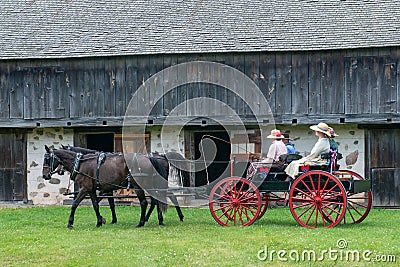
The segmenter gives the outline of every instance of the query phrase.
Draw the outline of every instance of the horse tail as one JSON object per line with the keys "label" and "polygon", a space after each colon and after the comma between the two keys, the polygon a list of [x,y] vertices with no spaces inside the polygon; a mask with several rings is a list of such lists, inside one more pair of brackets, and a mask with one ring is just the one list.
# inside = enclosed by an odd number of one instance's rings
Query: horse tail
{"label": "horse tail", "polygon": [[168,174],[164,167],[159,163],[155,157],[149,157],[149,159],[153,166],[160,176],[161,176],[165,179],[168,180]]}
{"label": "horse tail", "polygon": [[165,181],[165,186],[162,186],[161,191],[161,192],[157,194],[158,196],[158,204],[160,208],[160,209],[164,214],[167,210],[167,206],[168,208],[167,201],[167,194],[168,182],[167,184],[168,178],[168,174],[164,167],[159,163],[155,157],[151,157],[150,155],[149,159],[151,163],[160,176],[164,178],[166,182]]}
{"label": "horse tail", "polygon": [[177,170],[177,173],[181,181],[182,186],[187,187],[191,186],[190,185],[190,176],[188,171],[188,166],[187,161],[180,153],[174,152],[169,152],[165,154],[168,160],[168,161],[173,168]]}
{"label": "horse tail", "polygon": [[163,201],[158,201],[159,206],[162,213],[166,213],[168,208],[168,207],[167,203],[161,202]]}

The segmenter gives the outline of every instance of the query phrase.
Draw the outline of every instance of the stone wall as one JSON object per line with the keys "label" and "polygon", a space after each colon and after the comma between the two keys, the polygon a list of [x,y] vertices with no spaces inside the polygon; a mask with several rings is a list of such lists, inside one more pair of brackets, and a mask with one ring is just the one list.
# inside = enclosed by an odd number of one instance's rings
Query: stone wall
{"label": "stone wall", "polygon": [[[69,183],[69,172],[62,176],[56,174],[52,175],[53,179],[47,181],[42,178],[42,174],[43,162],[45,150],[44,146],[46,145],[50,147],[59,148],[61,144],[73,144],[73,129],[55,128],[38,128],[27,134],[27,187],[28,201],[31,201],[35,205],[61,205],[63,201],[66,197],[62,194],[67,190]],[[71,184],[70,189],[73,189],[73,184]]]}
{"label": "stone wall", "polygon": [[[62,176],[55,174],[50,181],[46,181],[42,178],[43,156],[45,152],[44,145],[59,148],[61,144],[73,144],[73,129],[55,128],[40,128],[34,130],[27,135],[27,182],[28,200],[37,205],[61,205],[67,197],[62,194],[69,188],[73,190],[73,185],[69,180],[69,172]],[[364,130],[357,128],[357,125],[331,125],[339,136],[335,139],[339,145],[339,152],[343,154],[343,159],[339,161],[342,169],[350,169],[364,176],[364,160],[365,156],[364,145]],[[161,131],[161,127],[154,127],[151,132],[151,151],[162,153],[174,151],[184,154],[184,135],[180,127],[169,127]],[[289,133],[298,152],[304,156],[309,154],[317,139],[313,131],[309,129],[309,126],[298,126],[276,125],[283,132]],[[175,181],[171,176],[170,183],[171,186],[177,185],[179,181]],[[263,146],[268,148],[270,140],[264,142]],[[244,133],[232,131],[232,136]],[[163,146],[166,151],[161,151]]]}

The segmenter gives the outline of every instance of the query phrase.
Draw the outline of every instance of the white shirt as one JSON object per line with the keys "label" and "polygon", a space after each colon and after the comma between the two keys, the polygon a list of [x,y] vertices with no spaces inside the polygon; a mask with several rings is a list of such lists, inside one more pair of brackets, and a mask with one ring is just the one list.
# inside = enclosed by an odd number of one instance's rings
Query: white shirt
{"label": "white shirt", "polygon": [[267,158],[274,160],[272,161],[277,161],[279,160],[279,156],[283,154],[287,154],[287,150],[286,145],[281,141],[283,140],[274,140],[270,146],[267,154]]}

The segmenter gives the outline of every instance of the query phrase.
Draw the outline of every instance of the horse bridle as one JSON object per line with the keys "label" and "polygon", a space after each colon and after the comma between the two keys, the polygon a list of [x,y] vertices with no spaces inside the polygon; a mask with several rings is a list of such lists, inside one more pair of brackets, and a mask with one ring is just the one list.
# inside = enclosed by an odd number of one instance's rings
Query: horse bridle
{"label": "horse bridle", "polygon": [[[44,156],[44,160],[43,167],[46,167],[50,169],[49,175],[50,177],[54,174],[56,173],[60,175],[64,175],[65,171],[64,167],[61,163],[61,159],[56,155],[54,153],[52,149],[51,148],[50,153],[46,152]],[[57,160],[59,166],[60,164],[61,166],[61,168],[56,168],[53,170],[52,170],[55,160]]]}

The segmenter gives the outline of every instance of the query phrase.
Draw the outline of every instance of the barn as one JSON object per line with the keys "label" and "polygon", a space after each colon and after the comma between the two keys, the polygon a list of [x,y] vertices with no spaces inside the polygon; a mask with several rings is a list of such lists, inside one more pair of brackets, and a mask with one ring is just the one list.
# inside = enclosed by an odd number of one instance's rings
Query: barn
{"label": "barn", "polygon": [[[260,97],[249,92],[249,86],[257,86],[272,112],[262,117],[262,123],[271,124],[270,115],[277,128],[290,134],[300,154],[307,155],[316,139],[308,126],[322,121],[330,124],[338,134],[339,151],[345,156],[339,163],[344,168],[355,170],[372,181],[374,207],[400,207],[400,169],[397,165],[400,147],[400,6],[394,1],[321,0],[317,1],[211,1],[189,0],[135,1],[71,0],[61,1],[0,1],[0,201],[22,201],[34,204],[62,204],[66,197],[62,194],[71,186],[68,175],[56,176],[49,182],[43,180],[41,173],[45,145],[57,147],[68,144],[106,151],[143,150],[142,138],[146,140],[144,146],[153,152],[178,151],[188,159],[199,158],[199,142],[209,135],[218,138],[216,162],[208,167],[210,177],[221,176],[232,156],[241,157],[243,149],[258,156],[268,145],[260,133],[260,124],[251,107],[259,105]],[[128,136],[128,142],[123,142],[123,125],[128,106],[133,97],[140,108],[151,104],[150,113],[138,121],[147,124],[145,132]],[[204,171],[192,175],[191,186],[205,185],[207,178]],[[232,111],[245,127],[240,129],[224,127],[235,125]],[[195,62],[209,62],[200,68]],[[137,96],[138,90],[145,90],[141,98]],[[163,70],[176,70],[167,76]],[[162,96],[153,104],[154,95]],[[229,89],[229,85],[236,88],[238,94]],[[147,83],[153,76],[155,83]],[[190,67],[179,69],[182,64]]]}

